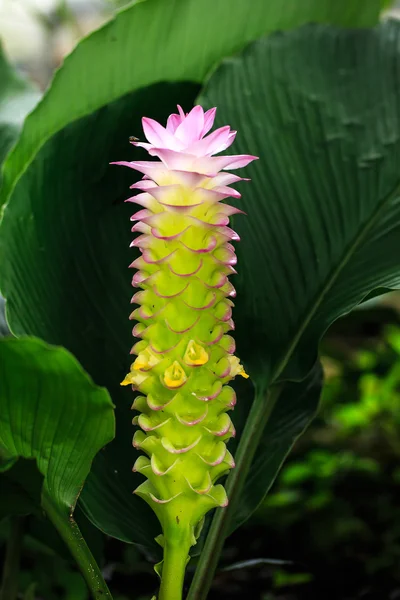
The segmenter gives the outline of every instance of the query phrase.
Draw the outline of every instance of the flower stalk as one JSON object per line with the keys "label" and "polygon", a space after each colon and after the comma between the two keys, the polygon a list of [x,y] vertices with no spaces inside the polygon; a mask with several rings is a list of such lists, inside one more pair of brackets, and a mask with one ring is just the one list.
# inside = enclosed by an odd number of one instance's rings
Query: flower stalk
{"label": "flower stalk", "polygon": [[131,300],[137,306],[130,316],[135,322],[132,335],[139,339],[132,348],[135,359],[121,385],[130,385],[138,393],[132,407],[139,413],[133,420],[139,427],[133,438],[133,445],[142,452],[133,468],[147,478],[134,492],[151,506],[161,523],[163,534],[157,538],[164,549],[164,562],[155,568],[162,578],[159,600],[177,600],[181,598],[184,574],[190,547],[196,543],[205,514],[213,508],[227,506],[228,500],[224,487],[216,482],[234,466],[234,460],[225,444],[236,433],[228,413],[236,403],[235,391],[228,384],[237,375],[248,377],[235,353],[235,343],[229,332],[235,328],[232,318],[233,299],[236,293],[228,277],[235,273],[236,256],[232,243],[240,238],[229,226],[229,216],[243,212],[223,201],[230,197],[240,198],[240,193],[229,186],[243,178],[225,171],[245,166],[257,157],[247,155],[213,156],[231,146],[236,134],[227,125],[206,136],[214,122],[215,108],[206,112],[198,105],[186,115],[179,106],[179,113],[169,116],[166,129],[152,119],[143,118],[143,128],[148,142],[132,142],[160,160],[115,163],[133,168],[143,174],[143,178],[132,186],[138,193],[127,201],[141,205],[141,209],[132,216],[133,232],[139,234],[132,243],[142,253],[130,266],[136,270],[131,283],[138,290]]}

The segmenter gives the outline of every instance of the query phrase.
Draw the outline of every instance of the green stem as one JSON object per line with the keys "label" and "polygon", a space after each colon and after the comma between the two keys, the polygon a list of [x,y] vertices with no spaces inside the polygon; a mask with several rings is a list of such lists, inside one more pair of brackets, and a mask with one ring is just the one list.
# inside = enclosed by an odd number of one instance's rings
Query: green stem
{"label": "green stem", "polygon": [[68,518],[57,510],[52,501],[48,496],[44,490],[42,496],[42,505],[47,515],[68,547],[80,570],[85,580],[94,600],[112,600],[111,594],[103,578],[100,570],[77,525],[72,516]]}
{"label": "green stem", "polygon": [[9,538],[7,545],[5,561],[3,568],[2,584],[0,592],[0,600],[16,600],[18,592],[18,579],[21,548],[23,537],[23,525],[24,521],[23,517],[14,517],[11,521],[11,528]]}
{"label": "green stem", "polygon": [[282,385],[276,385],[270,389],[266,397],[256,396],[245,425],[236,454],[236,467],[229,475],[226,486],[229,504],[226,510],[217,510],[214,517],[205,543],[198,564],[188,595],[187,600],[205,600],[211,585],[225,539],[228,534],[230,523],[236,509],[242,488],[244,484],[263,432],[282,389]]}
{"label": "green stem", "polygon": [[161,583],[158,600],[181,600],[187,561],[191,544],[191,537],[189,528],[184,531],[179,531],[176,526],[172,531],[168,531],[164,535],[165,542],[163,559]]}

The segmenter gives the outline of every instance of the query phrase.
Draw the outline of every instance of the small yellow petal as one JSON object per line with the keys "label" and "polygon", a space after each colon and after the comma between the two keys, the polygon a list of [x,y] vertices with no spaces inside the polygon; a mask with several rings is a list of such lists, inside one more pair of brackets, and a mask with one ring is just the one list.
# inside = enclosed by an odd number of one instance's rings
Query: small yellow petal
{"label": "small yellow petal", "polygon": [[174,362],[171,366],[167,368],[164,374],[164,381],[167,387],[172,388],[177,388],[181,386],[186,382],[187,378],[186,374],[184,370],[178,361],[174,361]]}
{"label": "small yellow petal", "polygon": [[246,373],[244,368],[242,366],[242,370],[237,373],[246,379],[249,378],[249,375]]}
{"label": "small yellow petal", "polygon": [[209,356],[205,349],[201,345],[192,340],[189,341],[183,360],[185,361],[185,363],[191,366],[200,366],[205,364],[209,360]]}
{"label": "small yellow petal", "polygon": [[243,365],[240,364],[240,361],[238,357],[234,356],[229,356],[228,359],[230,363],[231,367],[230,375],[233,379],[236,375],[240,375],[245,378],[249,378],[249,376],[245,371]]}
{"label": "small yellow petal", "polygon": [[145,362],[141,362],[137,359],[136,359],[132,366],[134,370],[139,370],[143,369],[147,367],[147,363]]}
{"label": "small yellow petal", "polygon": [[122,386],[133,385],[137,387],[138,386],[146,379],[148,378],[148,374],[143,373],[139,372],[132,372],[132,371],[126,375],[124,379],[120,384]]}
{"label": "small yellow petal", "polygon": [[131,366],[131,370],[137,371],[140,370],[148,370],[155,366],[160,360],[159,357],[154,354],[150,349],[146,349],[138,355],[134,362]]}
{"label": "small yellow petal", "polygon": [[132,373],[128,373],[120,384],[122,386],[132,385],[134,382],[134,374]]}

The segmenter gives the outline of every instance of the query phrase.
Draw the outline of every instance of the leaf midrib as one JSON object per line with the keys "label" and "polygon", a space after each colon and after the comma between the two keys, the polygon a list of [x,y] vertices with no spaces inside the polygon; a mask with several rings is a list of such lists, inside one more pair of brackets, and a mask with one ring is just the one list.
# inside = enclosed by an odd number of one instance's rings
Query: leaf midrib
{"label": "leaf midrib", "polygon": [[297,346],[312,319],[321,305],[326,295],[331,289],[344,268],[354,254],[361,246],[366,236],[380,218],[387,206],[400,192],[400,181],[398,181],[391,191],[384,198],[364,224],[352,243],[344,253],[336,268],[333,271],[330,277],[326,281],[310,310],[301,323],[286,352],[277,366],[272,375],[271,382],[275,382],[285,369]]}

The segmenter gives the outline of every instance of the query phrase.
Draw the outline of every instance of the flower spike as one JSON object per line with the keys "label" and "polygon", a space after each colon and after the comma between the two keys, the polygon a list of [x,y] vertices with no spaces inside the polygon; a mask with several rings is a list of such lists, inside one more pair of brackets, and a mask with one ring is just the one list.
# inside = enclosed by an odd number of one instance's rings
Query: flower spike
{"label": "flower spike", "polygon": [[133,445],[147,456],[140,455],[133,468],[147,478],[134,492],[151,506],[161,523],[163,535],[157,539],[164,549],[164,561],[155,568],[161,576],[160,600],[181,600],[184,573],[190,548],[196,542],[204,516],[210,509],[227,506],[228,501],[224,488],[215,482],[234,467],[234,459],[225,446],[235,431],[228,413],[236,403],[235,391],[227,385],[236,375],[248,377],[235,353],[235,342],[228,332],[233,329],[232,310],[235,291],[227,277],[235,272],[236,256],[231,242],[240,238],[228,225],[230,215],[243,212],[223,202],[227,198],[241,195],[229,185],[244,179],[225,171],[245,166],[258,157],[247,155],[213,155],[228,149],[237,134],[226,125],[207,135],[213,126],[216,108],[204,112],[201,106],[196,106],[186,115],[179,105],[177,114],[169,115],[166,127],[147,117],[142,120],[146,143],[132,138],[131,144],[144,148],[158,160],[113,162],[139,171],[144,177],[130,187],[138,193],[127,200],[138,204],[140,208],[133,216],[133,231],[139,234],[132,243],[142,254],[130,266],[136,269],[131,285],[140,289],[131,300],[139,306],[130,315],[136,322],[133,333],[140,340],[131,348],[136,357],[121,385],[131,385],[139,394],[132,407],[141,414],[133,420],[140,428],[134,435]]}

